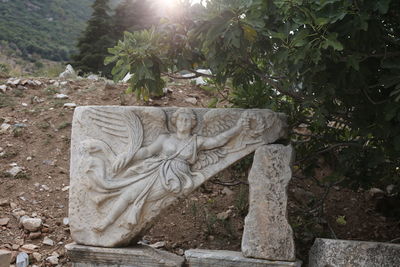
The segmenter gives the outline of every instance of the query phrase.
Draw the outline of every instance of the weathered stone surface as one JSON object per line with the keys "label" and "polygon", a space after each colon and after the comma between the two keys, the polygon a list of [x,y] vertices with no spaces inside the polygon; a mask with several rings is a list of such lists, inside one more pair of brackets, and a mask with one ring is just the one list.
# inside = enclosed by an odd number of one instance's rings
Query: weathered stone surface
{"label": "weathered stone surface", "polygon": [[293,233],[287,219],[287,187],[291,177],[291,170],[290,165],[292,160],[293,150],[291,146],[275,145],[265,145],[256,150],[252,168],[249,174],[249,212],[245,219],[245,223],[242,241],[242,251],[244,256],[249,257],[273,260],[295,261],[295,247],[293,237]]}
{"label": "weathered stone surface", "polygon": [[316,267],[324,266],[335,267],[344,266],[359,267],[389,267],[400,266],[400,245],[387,243],[358,241],[325,239],[317,238],[314,243],[310,251],[309,258],[309,267]]}
{"label": "weathered stone surface", "polygon": [[194,249],[185,251],[185,256],[188,263],[190,267],[214,267],[218,266],[231,267],[284,267],[288,266],[293,267],[301,267],[301,261],[293,261],[289,262],[281,261],[276,261],[257,259],[247,258],[243,257],[242,253],[234,251],[216,250],[210,250]]}
{"label": "weathered stone surface", "polygon": [[0,267],[9,267],[11,259],[11,255],[12,255],[11,251],[4,250],[0,250]]}
{"label": "weathered stone surface", "polygon": [[29,231],[34,232],[38,230],[42,225],[42,220],[39,218],[32,218],[25,216],[21,218],[21,222],[24,228]]}
{"label": "weathered stone surface", "polygon": [[174,254],[164,251],[152,248],[148,246],[143,246],[139,245],[134,247],[122,248],[107,248],[84,246],[72,243],[67,245],[66,246],[68,256],[72,263],[72,267],[148,267],[166,267],[181,266],[184,262],[184,258]]}
{"label": "weathered stone surface", "polygon": [[168,206],[180,197],[186,196],[205,181],[234,162],[254,151],[261,145],[271,143],[285,135],[285,116],[268,110],[210,109],[134,107],[80,107],[75,110],[72,129],[71,152],[71,163],[70,202],[69,209],[70,227],[73,240],[80,244],[105,247],[122,246],[136,241],[151,224],[162,209]]}

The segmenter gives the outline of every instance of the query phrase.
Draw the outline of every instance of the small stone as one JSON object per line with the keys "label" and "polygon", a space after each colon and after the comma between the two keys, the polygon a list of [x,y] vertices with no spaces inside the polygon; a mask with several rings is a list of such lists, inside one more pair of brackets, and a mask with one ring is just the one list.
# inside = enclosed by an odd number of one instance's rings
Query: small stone
{"label": "small stone", "polygon": [[69,219],[70,218],[67,217],[63,218],[63,224],[66,226],[70,225],[69,224]]}
{"label": "small stone", "polygon": [[50,189],[47,185],[43,184],[42,186],[41,184],[41,189],[46,190],[44,191],[49,191]]}
{"label": "small stone", "polygon": [[21,103],[22,106],[27,107],[29,105],[26,103]]}
{"label": "small stone", "polygon": [[392,185],[388,185],[386,188],[386,191],[389,195],[392,194],[393,191],[395,187],[395,185],[391,184]]}
{"label": "small stone", "polygon": [[12,244],[12,249],[14,250],[18,250],[20,247],[20,245],[18,244]]}
{"label": "small stone", "polygon": [[7,86],[5,85],[1,85],[0,88],[0,92],[1,90],[4,94],[6,92],[7,88]]}
{"label": "small stone", "polygon": [[27,161],[31,161],[32,159],[31,155],[30,157],[29,155],[26,159]]}
{"label": "small stone", "polygon": [[72,78],[76,78],[77,75],[76,74],[73,68],[69,63],[66,67],[65,71],[60,74],[59,77],[60,78],[68,79]]}
{"label": "small stone", "polygon": [[38,248],[39,247],[33,244],[25,244],[21,246],[19,250],[24,252],[31,253],[35,252]]}
{"label": "small stone", "polygon": [[42,225],[42,220],[39,218],[25,218],[21,220],[21,222],[24,228],[29,231],[34,232],[38,230]]}
{"label": "small stone", "polygon": [[43,160],[43,164],[51,166],[55,166],[56,162],[56,160]]}
{"label": "small stone", "polygon": [[217,214],[217,219],[221,220],[225,220],[228,219],[231,212],[230,210],[226,211],[225,211]]}
{"label": "small stone", "polygon": [[20,220],[20,217],[25,215],[27,213],[23,210],[19,209],[16,209],[12,211],[12,215],[18,220]]}
{"label": "small stone", "polygon": [[11,218],[6,218],[8,217],[4,218],[0,218],[0,226],[5,226],[9,223],[10,219]]}
{"label": "small stone", "polygon": [[77,105],[74,103],[66,103],[62,106],[65,108],[75,108]]}
{"label": "small stone", "polygon": [[9,174],[13,177],[17,176],[20,172],[22,172],[23,169],[21,167],[17,166],[16,166],[12,168],[7,171],[8,175]]}
{"label": "small stone", "polygon": [[9,205],[9,200],[4,198],[2,199],[0,199],[0,206],[5,206]]}
{"label": "small stone", "polygon": [[66,186],[61,189],[63,192],[64,192],[69,190],[69,186]]}
{"label": "small stone", "polygon": [[38,253],[40,252],[35,252],[33,253],[32,254],[32,255],[36,262],[40,262],[42,259],[42,254]]}
{"label": "small stone", "polygon": [[148,246],[155,248],[160,248],[165,247],[166,242],[164,241],[161,241],[157,242]]}
{"label": "small stone", "polygon": [[17,208],[17,204],[13,202],[10,202],[10,205],[11,209],[16,209]]}
{"label": "small stone", "polygon": [[51,239],[47,237],[46,236],[42,242],[44,245],[53,246],[54,246],[55,242]]}
{"label": "small stone", "polygon": [[182,249],[178,249],[177,254],[181,256],[185,255],[184,254],[184,250]]}
{"label": "small stone", "polygon": [[222,191],[222,195],[223,194],[227,196],[230,196],[234,194],[234,191],[233,191],[227,187],[224,187]]}
{"label": "small stone", "polygon": [[110,80],[107,80],[104,87],[104,90],[112,90],[116,88],[116,86],[114,82]]}
{"label": "small stone", "polygon": [[27,253],[23,252],[22,252],[18,254],[16,260],[16,267],[27,267],[29,264],[29,257]]}
{"label": "small stone", "polygon": [[195,105],[196,105],[198,101],[197,100],[197,99],[193,97],[188,97],[190,98],[185,98],[185,102]]}
{"label": "small stone", "polygon": [[94,74],[92,74],[88,76],[87,79],[89,80],[98,81],[99,80],[99,76]]}
{"label": "small stone", "polygon": [[47,256],[46,261],[53,265],[57,265],[59,262],[58,256],[53,256],[55,255],[48,257]]}
{"label": "small stone", "polygon": [[56,94],[54,97],[54,98],[59,99],[67,99],[70,97],[68,95],[64,94]]}
{"label": "small stone", "polygon": [[10,130],[12,125],[7,123],[2,123],[0,126],[0,133],[5,133],[9,130]]}
{"label": "small stone", "polygon": [[40,233],[42,232],[31,232],[29,235],[29,239],[33,240],[36,239],[40,238],[42,234]]}

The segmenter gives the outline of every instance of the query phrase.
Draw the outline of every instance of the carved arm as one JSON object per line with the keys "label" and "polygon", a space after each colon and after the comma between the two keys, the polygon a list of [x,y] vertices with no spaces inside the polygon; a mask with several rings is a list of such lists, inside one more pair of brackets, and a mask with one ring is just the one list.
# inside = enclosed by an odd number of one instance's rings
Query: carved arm
{"label": "carved arm", "polygon": [[213,137],[202,137],[202,141],[200,145],[200,149],[205,150],[207,150],[219,147],[225,145],[229,140],[235,136],[236,136],[241,132],[243,128],[247,129],[249,127],[249,123],[247,118],[240,118],[240,119],[236,125],[232,128],[228,130]]}
{"label": "carved arm", "polygon": [[149,145],[150,146],[140,148],[135,154],[124,153],[118,156],[112,167],[114,172],[116,172],[127,165],[134,160],[138,160],[145,159],[152,156],[156,154],[162,150],[162,144],[165,139],[165,135],[162,135],[158,137],[156,141]]}

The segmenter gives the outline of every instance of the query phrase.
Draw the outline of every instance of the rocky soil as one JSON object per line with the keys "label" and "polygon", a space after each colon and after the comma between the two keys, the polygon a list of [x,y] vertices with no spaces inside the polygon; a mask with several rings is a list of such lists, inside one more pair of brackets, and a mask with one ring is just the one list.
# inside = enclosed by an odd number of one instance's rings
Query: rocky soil
{"label": "rocky soil", "polygon": [[[116,84],[92,75],[91,79],[0,78],[0,249],[12,250],[14,263],[17,256],[23,252],[27,253],[31,266],[69,266],[68,259],[65,254],[64,245],[71,242],[68,223],[69,154],[71,123],[74,107],[85,105],[141,105],[207,107],[214,95],[186,82],[171,81],[163,97],[145,103],[123,93],[127,88],[126,84]],[[247,158],[208,182],[193,194],[167,210],[144,238],[142,242],[182,255],[187,248],[199,248],[239,250],[243,226],[243,219],[247,212],[247,193],[246,177],[252,158]],[[306,259],[308,249],[316,236],[332,238],[383,241],[396,241],[400,236],[400,222],[394,218],[384,216],[375,210],[376,200],[391,193],[386,190],[375,189],[354,191],[338,186],[332,187],[327,195],[324,188],[318,186],[309,179],[297,173],[290,186],[289,215],[295,234],[299,258]],[[321,166],[317,179],[329,174],[329,170]],[[221,102],[221,106],[229,104]]]}

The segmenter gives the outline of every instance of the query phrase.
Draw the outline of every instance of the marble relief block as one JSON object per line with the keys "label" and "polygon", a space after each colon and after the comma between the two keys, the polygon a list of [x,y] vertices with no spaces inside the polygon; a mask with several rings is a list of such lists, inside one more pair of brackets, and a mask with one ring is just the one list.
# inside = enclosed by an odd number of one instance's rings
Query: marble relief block
{"label": "marble relief block", "polygon": [[128,245],[137,241],[152,224],[161,210],[173,203],[179,198],[186,196],[211,177],[263,145],[272,143],[286,135],[286,116],[269,110],[213,109],[101,106],[77,107],[74,114],[71,140],[70,193],[69,213],[71,236],[77,244],[105,247],[112,247]]}

